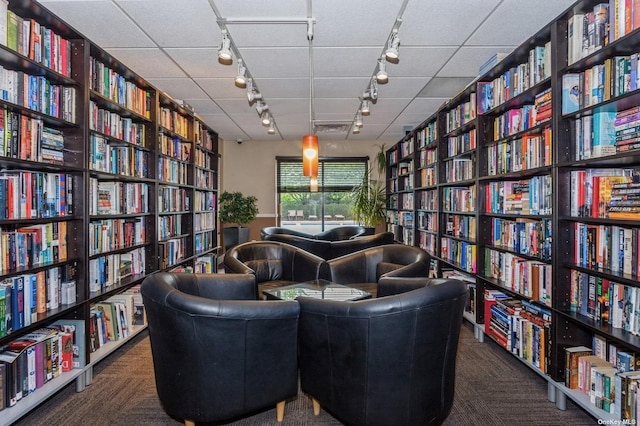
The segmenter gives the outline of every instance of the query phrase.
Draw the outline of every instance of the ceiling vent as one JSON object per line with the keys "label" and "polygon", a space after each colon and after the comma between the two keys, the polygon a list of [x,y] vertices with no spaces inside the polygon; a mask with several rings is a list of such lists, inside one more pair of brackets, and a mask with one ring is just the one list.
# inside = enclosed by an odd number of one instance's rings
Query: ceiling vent
{"label": "ceiling vent", "polygon": [[352,125],[352,121],[324,121],[314,120],[313,124],[314,126],[314,131],[316,134],[327,133],[335,134],[336,133],[348,133]]}

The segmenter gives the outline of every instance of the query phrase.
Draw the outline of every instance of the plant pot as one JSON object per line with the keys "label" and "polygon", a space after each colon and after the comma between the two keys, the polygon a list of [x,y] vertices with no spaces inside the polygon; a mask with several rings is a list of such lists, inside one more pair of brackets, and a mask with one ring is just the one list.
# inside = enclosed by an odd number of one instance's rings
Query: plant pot
{"label": "plant pot", "polygon": [[228,227],[223,229],[223,239],[224,243],[225,251],[232,247],[245,242],[249,242],[250,227]]}

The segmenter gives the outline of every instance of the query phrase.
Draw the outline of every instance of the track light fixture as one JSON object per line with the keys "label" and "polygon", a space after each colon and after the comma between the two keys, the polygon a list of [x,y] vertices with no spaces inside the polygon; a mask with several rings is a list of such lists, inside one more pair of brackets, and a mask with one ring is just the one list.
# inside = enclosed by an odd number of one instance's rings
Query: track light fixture
{"label": "track light fixture", "polygon": [[385,53],[385,56],[388,61],[393,63],[397,63],[399,59],[399,52],[400,40],[397,29],[393,29],[392,33],[390,37],[387,49]]}
{"label": "track light fixture", "polygon": [[359,127],[355,125],[352,128],[352,133],[355,134],[359,134],[360,132],[360,127]]}
{"label": "track light fixture", "polygon": [[270,115],[268,111],[265,111],[261,113],[261,121],[263,126],[268,126],[271,124],[272,120]]}
{"label": "track light fixture", "polygon": [[359,127],[363,127],[362,113],[359,109],[357,113],[356,112],[356,117],[354,123],[355,126],[361,128]]}
{"label": "track light fixture", "polygon": [[247,84],[246,68],[243,63],[243,60],[240,58],[238,58],[238,73],[236,77],[234,82],[237,87],[241,88],[245,88]]}
{"label": "track light fixture", "polygon": [[378,97],[378,83],[377,81],[374,77],[371,81],[370,86],[368,91],[369,93],[369,97],[373,102],[377,101]]}
{"label": "track light fixture", "polygon": [[275,134],[275,128],[273,120],[271,120],[271,121],[268,128],[267,133],[270,134]]}
{"label": "track light fixture", "polygon": [[220,47],[218,51],[218,57],[219,61],[225,64],[229,65],[232,63],[231,42],[228,36],[228,32],[226,30],[222,30],[222,39]]}
{"label": "track light fixture", "polygon": [[361,105],[360,112],[361,110],[362,115],[370,115],[370,109],[369,102],[367,99],[363,99]]}
{"label": "track light fixture", "polygon": [[257,111],[259,115],[262,115],[265,110],[266,112],[269,108],[269,106],[263,102],[261,101],[257,101],[256,107],[256,111]]}
{"label": "track light fixture", "polygon": [[377,83],[381,84],[385,84],[388,83],[388,75],[386,71],[386,62],[384,57],[381,57],[378,61],[378,71],[376,75],[376,79]]}

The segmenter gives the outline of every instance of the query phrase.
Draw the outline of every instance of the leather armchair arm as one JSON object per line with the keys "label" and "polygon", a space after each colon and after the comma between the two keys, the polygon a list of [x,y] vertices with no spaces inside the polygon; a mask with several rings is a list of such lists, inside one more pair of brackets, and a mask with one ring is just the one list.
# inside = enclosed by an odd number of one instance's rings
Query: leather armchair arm
{"label": "leather armchair arm", "polygon": [[[368,282],[367,277],[367,271],[371,268],[368,268],[366,256],[361,252],[357,253],[349,254],[328,261],[328,274],[331,281],[344,284],[351,283],[359,283]],[[376,280],[374,276],[372,280]]]}
{"label": "leather armchair arm", "polygon": [[415,262],[386,273],[382,276],[387,277],[420,277],[427,278],[429,271],[429,266],[427,262]]}
{"label": "leather armchair arm", "polygon": [[301,282],[322,278],[321,273],[324,264],[326,263],[324,259],[320,257],[304,251],[296,251],[293,258],[292,267],[293,280]]}
{"label": "leather armchair arm", "polygon": [[445,282],[449,280],[448,278],[435,278],[413,277],[401,277],[387,276],[385,275],[380,278],[378,285],[377,297],[381,297],[403,293],[425,286],[437,285]]}
{"label": "leather armchair arm", "polygon": [[225,272],[237,273],[242,274],[251,274],[255,275],[255,271],[239,260],[237,258],[228,256],[225,253],[224,262]]}

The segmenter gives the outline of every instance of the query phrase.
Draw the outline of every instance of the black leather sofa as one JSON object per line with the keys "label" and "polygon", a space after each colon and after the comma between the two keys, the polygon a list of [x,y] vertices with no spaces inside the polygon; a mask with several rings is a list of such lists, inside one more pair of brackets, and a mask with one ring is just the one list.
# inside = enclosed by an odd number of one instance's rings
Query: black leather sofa
{"label": "black leather sofa", "polygon": [[368,248],[327,261],[328,269],[325,278],[336,283],[347,285],[366,291],[377,297],[378,282],[384,277],[417,277],[417,279],[424,279],[428,278],[430,257],[428,253],[419,247],[396,244],[391,244]]}
{"label": "black leather sofa", "polygon": [[265,236],[265,240],[282,242],[302,249],[326,260],[332,259],[361,250],[372,247],[394,243],[394,234],[390,232],[385,232],[377,234],[337,241],[330,241],[311,238],[307,238],[289,234],[273,234]]}
{"label": "black leather sofa", "polygon": [[337,241],[346,240],[364,235],[366,234],[367,230],[365,227],[356,225],[346,225],[337,227],[315,234],[311,234],[283,227],[266,227],[261,229],[261,240],[267,240],[266,236],[278,234],[293,235],[306,238],[329,241]]}
{"label": "black leather sofa", "polygon": [[458,280],[448,280],[438,285],[429,285],[401,294],[354,302],[343,302],[302,297],[298,298],[301,308],[299,327],[299,360],[301,390],[312,398],[316,415],[323,408],[347,425],[393,426],[442,424],[450,412],[454,400],[456,356],[463,312],[467,296],[466,286]]}
{"label": "black leather sofa", "polygon": [[147,315],[157,392],[162,405],[168,415],[187,424],[198,422],[224,423],[261,410],[277,407],[277,419],[282,420],[286,400],[296,396],[298,391],[297,336],[299,305],[296,301],[275,301],[268,303],[256,299],[254,276],[249,274],[197,274],[160,272],[146,277],[142,284],[141,291]]}
{"label": "black leather sofa", "polygon": [[250,274],[254,276],[259,297],[262,297],[263,291],[268,289],[317,279],[326,275],[326,264],[325,260],[311,253],[290,245],[274,241],[253,241],[234,246],[225,253],[223,263],[225,272],[233,273]]}

